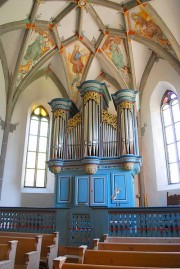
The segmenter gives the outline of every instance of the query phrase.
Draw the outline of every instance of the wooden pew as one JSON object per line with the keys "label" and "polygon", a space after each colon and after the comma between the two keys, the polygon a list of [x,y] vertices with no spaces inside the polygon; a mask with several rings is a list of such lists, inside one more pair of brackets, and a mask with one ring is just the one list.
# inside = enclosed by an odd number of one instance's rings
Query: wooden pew
{"label": "wooden pew", "polygon": [[180,243],[180,237],[112,237],[107,234],[104,234],[103,236],[103,240],[104,242],[119,243],[169,243]]}
{"label": "wooden pew", "polygon": [[117,266],[125,266],[146,267],[153,267],[174,268],[180,268],[180,253],[178,252],[158,252],[136,251],[115,251],[97,250],[99,251],[93,250],[86,250],[84,256],[84,264],[110,265]]}
{"label": "wooden pew", "polygon": [[51,234],[43,234],[42,242],[42,246],[40,258],[40,266],[42,266],[49,269],[53,269],[53,259],[57,257],[58,253],[59,237],[59,232],[55,232]]}
{"label": "wooden pew", "polygon": [[17,240],[18,242],[16,251],[15,264],[14,268],[17,269],[39,269],[39,253],[37,250],[37,248],[39,237],[34,238],[20,237],[4,236],[0,236],[0,244],[6,244],[8,241]]}
{"label": "wooden pew", "polygon": [[10,269],[14,269],[16,253],[17,245],[18,241],[14,240],[7,242],[7,244],[0,244],[0,260],[1,262],[6,261],[6,260],[10,262],[8,263],[4,263],[4,266],[3,263],[1,263],[1,266],[9,267]]}
{"label": "wooden pew", "polygon": [[61,246],[59,249],[58,255],[61,256],[67,257],[66,258],[66,262],[71,263],[83,263],[84,254],[86,249],[87,249],[87,246],[86,245],[82,245],[78,247],[70,246]]}
{"label": "wooden pew", "polygon": [[83,264],[69,263],[65,263],[66,258],[61,256],[54,259],[54,269],[165,269],[167,268],[155,267],[143,267],[121,266],[105,265],[101,265]]}
{"label": "wooden pew", "polygon": [[170,243],[172,244],[164,243],[122,243],[113,243],[103,242],[99,242],[99,239],[94,239],[93,241],[94,249],[97,250],[104,250],[123,251],[138,251],[165,252],[180,252],[180,243]]}
{"label": "wooden pew", "polygon": [[57,257],[59,241],[59,232],[55,232],[51,234],[41,234],[31,233],[13,232],[6,232],[2,231],[4,232],[0,232],[0,236],[3,235],[10,236],[14,236],[27,237],[32,238],[36,236],[41,237],[42,237],[42,242],[41,247],[37,249],[39,251],[40,255],[40,267],[43,268],[53,269],[53,259]]}

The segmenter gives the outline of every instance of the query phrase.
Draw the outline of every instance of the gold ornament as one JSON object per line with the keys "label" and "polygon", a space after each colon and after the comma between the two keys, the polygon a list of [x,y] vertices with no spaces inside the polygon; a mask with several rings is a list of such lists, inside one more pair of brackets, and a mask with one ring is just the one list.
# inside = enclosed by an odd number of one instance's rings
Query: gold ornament
{"label": "gold ornament", "polygon": [[86,173],[92,175],[90,174],[95,174],[97,171],[98,165],[96,164],[84,164],[84,169]]}
{"label": "gold ornament", "polygon": [[78,2],[78,6],[82,8],[86,6],[87,2],[86,0],[79,0]]}
{"label": "gold ornament", "polygon": [[121,112],[123,109],[129,109],[132,113],[132,109],[133,105],[131,102],[127,101],[124,101],[120,103],[119,106]]}
{"label": "gold ornament", "polygon": [[134,163],[127,162],[125,163],[120,164],[120,167],[125,170],[129,170],[127,171],[133,170],[134,164]]}
{"label": "gold ornament", "polygon": [[61,166],[50,166],[49,169],[52,173],[57,174],[61,172]]}
{"label": "gold ornament", "polygon": [[110,113],[104,110],[102,112],[102,121],[103,123],[107,123],[111,125],[116,129],[117,129],[117,116]]}
{"label": "gold ornament", "polygon": [[54,111],[54,118],[60,117],[64,119],[66,118],[66,114],[64,110],[60,109],[58,109]]}
{"label": "gold ornament", "polygon": [[98,93],[91,91],[93,92],[86,92],[84,96],[84,104],[85,104],[90,100],[94,100],[99,106],[100,100],[100,95]]}
{"label": "gold ornament", "polygon": [[74,117],[69,119],[67,125],[67,133],[68,133],[75,127],[79,124],[81,124],[82,120],[81,112],[77,113]]}

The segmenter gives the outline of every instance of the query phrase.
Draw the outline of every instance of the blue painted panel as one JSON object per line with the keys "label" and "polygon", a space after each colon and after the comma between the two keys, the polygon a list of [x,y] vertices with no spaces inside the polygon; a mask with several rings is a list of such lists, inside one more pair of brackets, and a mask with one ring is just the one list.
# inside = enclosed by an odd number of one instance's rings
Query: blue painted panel
{"label": "blue painted panel", "polygon": [[94,206],[106,206],[107,204],[107,176],[105,175],[98,175],[96,176],[92,176],[91,185],[91,205]]}
{"label": "blue painted panel", "polygon": [[89,177],[87,176],[76,176],[75,179],[75,205],[81,204],[88,205],[89,205]]}
{"label": "blue painted panel", "polygon": [[70,176],[59,176],[57,177],[56,192],[56,203],[59,204],[69,204],[71,203],[72,195],[72,177]]}
{"label": "blue painted panel", "polygon": [[126,206],[130,207],[135,205],[134,188],[134,184],[133,179],[131,173],[126,172],[122,173],[124,172],[119,173],[115,172],[113,173],[111,173],[111,195],[110,204],[113,206],[123,207]]}

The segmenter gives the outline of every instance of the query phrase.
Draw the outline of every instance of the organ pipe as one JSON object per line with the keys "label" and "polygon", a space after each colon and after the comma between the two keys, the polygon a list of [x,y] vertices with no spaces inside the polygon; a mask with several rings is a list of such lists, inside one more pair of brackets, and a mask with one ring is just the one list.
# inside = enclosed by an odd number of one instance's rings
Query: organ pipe
{"label": "organ pipe", "polygon": [[92,84],[84,83],[80,89],[80,91],[82,98],[82,112],[79,112],[69,100],[61,99],[54,99],[51,104],[53,109],[54,116],[52,142],[51,158],[56,159],[79,159],[84,157],[93,156],[111,157],[129,154],[134,154],[138,152],[137,145],[137,140],[136,119],[134,114],[135,92],[131,90],[121,90],[112,95],[115,106],[117,110],[117,115],[113,115],[107,111],[107,104],[109,100],[108,98],[107,89],[100,83],[94,83],[95,87],[93,89]]}

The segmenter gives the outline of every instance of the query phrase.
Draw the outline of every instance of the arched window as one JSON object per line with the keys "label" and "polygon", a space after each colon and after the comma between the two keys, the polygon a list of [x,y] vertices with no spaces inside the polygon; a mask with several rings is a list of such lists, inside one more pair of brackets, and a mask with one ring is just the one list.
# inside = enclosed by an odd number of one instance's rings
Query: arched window
{"label": "arched window", "polygon": [[45,164],[47,157],[48,134],[49,124],[49,116],[47,112],[42,106],[37,106],[31,114],[29,131],[28,138],[28,145],[26,161],[25,174],[24,187],[36,187],[34,188],[42,187],[46,187],[46,164]]}
{"label": "arched window", "polygon": [[180,181],[180,117],[179,104],[177,96],[174,92],[170,91],[166,91],[162,99],[161,106],[162,120],[164,139],[166,156],[167,168],[168,174],[169,184],[175,183],[179,183]]}

